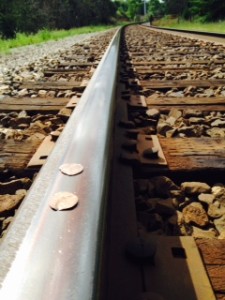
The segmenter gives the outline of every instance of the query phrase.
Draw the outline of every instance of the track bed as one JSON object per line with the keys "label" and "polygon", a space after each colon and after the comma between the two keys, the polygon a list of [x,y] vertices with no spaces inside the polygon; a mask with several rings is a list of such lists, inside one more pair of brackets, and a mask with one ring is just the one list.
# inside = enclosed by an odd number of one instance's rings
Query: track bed
{"label": "track bed", "polygon": [[225,299],[223,248],[224,244],[224,197],[225,191],[224,170],[225,146],[223,121],[225,117],[224,69],[225,47],[205,41],[190,39],[150,30],[143,27],[129,27],[124,30],[121,48],[121,67],[117,98],[118,108],[116,127],[118,133],[114,162],[114,174],[115,178],[112,182],[112,198],[110,202],[112,207],[109,256],[109,265],[107,299],[216,299]]}

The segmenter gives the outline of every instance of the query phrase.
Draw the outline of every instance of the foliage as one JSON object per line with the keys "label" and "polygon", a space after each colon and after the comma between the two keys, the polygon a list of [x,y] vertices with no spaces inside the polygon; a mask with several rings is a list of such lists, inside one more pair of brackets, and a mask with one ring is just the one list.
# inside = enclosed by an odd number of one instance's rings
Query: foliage
{"label": "foliage", "polygon": [[128,8],[127,15],[131,20],[135,20],[135,16],[136,17],[140,15],[143,14],[143,4],[141,0],[128,0]]}
{"label": "foliage", "polygon": [[158,17],[164,15],[164,11],[165,7],[159,0],[152,0],[149,2],[148,9],[148,15],[154,17]]}
{"label": "foliage", "polygon": [[219,0],[94,0],[4,0],[0,0],[0,37],[5,38],[14,38],[17,33],[27,33],[25,34],[35,33],[43,29],[69,29],[82,26],[102,24],[109,24],[116,16],[121,19],[134,21],[144,14],[144,3],[146,4],[148,17],[156,17],[168,15],[174,15],[181,19],[193,20],[197,18],[203,22],[221,20],[225,19],[225,1]]}
{"label": "foliage", "polygon": [[117,9],[117,16],[120,18],[128,19],[129,20],[136,21],[139,17],[140,16],[144,14],[144,5],[143,0],[117,0],[114,2]]}
{"label": "foliage", "polygon": [[188,0],[164,0],[165,9],[165,13],[171,15],[177,15],[181,16],[184,12],[187,6],[188,2]]}
{"label": "foliage", "polygon": [[44,29],[37,32],[39,33],[29,35],[22,33],[20,33],[16,34],[16,38],[12,39],[0,39],[0,52],[6,53],[10,51],[10,49],[21,46],[36,44],[50,40],[56,40],[76,35],[101,31],[112,28],[114,26],[110,26],[108,25],[106,26],[94,26],[75,28],[77,29],[51,31],[46,29]]}
{"label": "foliage", "polygon": [[165,14],[172,15],[176,15],[180,17],[184,17],[186,19],[192,20],[196,18],[204,22],[207,21],[212,21],[221,20],[225,19],[225,2],[220,0],[164,0],[165,10]]}
{"label": "foliage", "polygon": [[13,2],[12,0],[1,0],[0,5],[0,32],[2,32],[2,36],[4,37],[8,37],[12,38],[15,37],[16,28],[15,15],[14,7]]}
{"label": "foliage", "polygon": [[117,12],[117,17],[121,19],[128,19],[127,13],[128,9],[128,2],[125,0],[117,0],[114,2]]}
{"label": "foliage", "polygon": [[98,0],[94,1],[90,0],[0,0],[0,35],[4,38],[14,38],[17,32],[30,33],[35,33],[44,28],[53,29],[68,29],[80,26],[103,24],[110,24],[111,17],[115,16],[116,10],[115,4],[110,0]]}

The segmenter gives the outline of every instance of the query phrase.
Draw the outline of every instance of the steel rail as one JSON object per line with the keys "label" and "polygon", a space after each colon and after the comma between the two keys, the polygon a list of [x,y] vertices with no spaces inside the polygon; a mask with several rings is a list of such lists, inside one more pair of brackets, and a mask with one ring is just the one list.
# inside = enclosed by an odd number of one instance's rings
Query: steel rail
{"label": "steel rail", "polygon": [[[111,141],[114,109],[115,81],[117,73],[117,64],[119,51],[120,29],[118,29],[74,112],[69,120],[52,153],[38,175],[8,232],[0,246],[0,280],[1,286],[0,299],[9,300],[43,300],[70,299],[77,300],[96,299],[102,240],[102,233],[104,229],[104,212],[106,204],[107,186],[110,167],[110,145]],[[76,193],[79,198],[79,203],[77,207],[71,210],[61,211],[53,211],[49,206],[49,201],[52,195],[61,191]],[[75,176],[65,176],[59,170],[59,166],[64,163],[78,163],[84,165],[84,172]]]}

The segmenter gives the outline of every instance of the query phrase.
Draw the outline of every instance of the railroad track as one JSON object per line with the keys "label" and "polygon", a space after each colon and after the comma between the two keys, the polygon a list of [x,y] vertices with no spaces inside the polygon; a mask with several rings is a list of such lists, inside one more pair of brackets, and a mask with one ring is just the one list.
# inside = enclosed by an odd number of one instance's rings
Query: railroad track
{"label": "railroad track", "polygon": [[[117,119],[118,147],[115,161],[111,205],[112,212],[109,243],[112,243],[109,251],[107,299],[216,299],[224,299],[223,272],[223,249],[224,244],[222,202],[224,187],[224,128],[222,124],[224,116],[224,64],[225,50],[223,45],[219,45],[202,40],[194,39],[140,27],[130,27],[125,30],[121,45],[121,67],[118,100],[121,110]],[[126,182],[132,182],[133,189],[126,186]],[[207,276],[212,284],[211,289]],[[221,211],[215,210],[216,205]]]}
{"label": "railroad track", "polygon": [[[80,83],[87,77],[86,68],[92,69],[95,64],[93,57],[87,61],[68,63],[69,57],[55,68],[49,68],[43,72],[47,79],[36,82],[22,82],[20,90],[32,97],[25,105],[33,105],[33,98],[38,100],[40,95],[56,89],[62,91],[61,101],[67,91],[72,102],[80,97],[79,103],[71,116],[66,115],[62,121],[69,119],[63,131],[64,123],[59,121],[53,131],[62,131],[54,149],[32,185],[12,224],[0,245],[1,280],[2,288],[0,294],[3,299],[166,299],[224,299],[225,287],[223,282],[224,266],[224,203],[225,111],[224,107],[225,87],[225,47],[208,42],[161,33],[138,26],[130,26],[117,32],[88,85]],[[61,211],[52,210],[51,205],[53,196],[60,192],[75,193],[80,201],[77,206]],[[64,163],[71,165],[75,163],[84,167],[83,172],[75,176],[68,176],[60,171]],[[25,193],[23,187],[16,187],[17,194]],[[44,104],[40,98],[39,109]],[[18,268],[23,276],[18,278]],[[28,189],[31,183],[28,175]],[[69,76],[71,81],[63,80]],[[81,79],[77,85],[77,76]],[[49,155],[40,154],[45,158]],[[18,183],[18,178],[12,178]],[[32,165],[37,169],[36,163]]]}

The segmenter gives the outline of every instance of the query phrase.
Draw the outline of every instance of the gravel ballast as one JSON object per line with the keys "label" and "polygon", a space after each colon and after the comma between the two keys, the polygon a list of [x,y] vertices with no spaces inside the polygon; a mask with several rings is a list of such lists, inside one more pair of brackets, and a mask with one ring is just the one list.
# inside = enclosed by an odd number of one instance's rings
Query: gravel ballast
{"label": "gravel ballast", "polygon": [[100,33],[91,33],[87,34],[83,34],[75,36],[69,37],[56,41],[49,41],[44,43],[33,45],[26,46],[12,49],[9,54],[0,54],[0,74],[5,72],[10,69],[14,69],[18,67],[21,67],[40,59],[58,57],[61,51],[63,51],[69,48],[76,43],[80,42],[93,36],[94,36]]}

